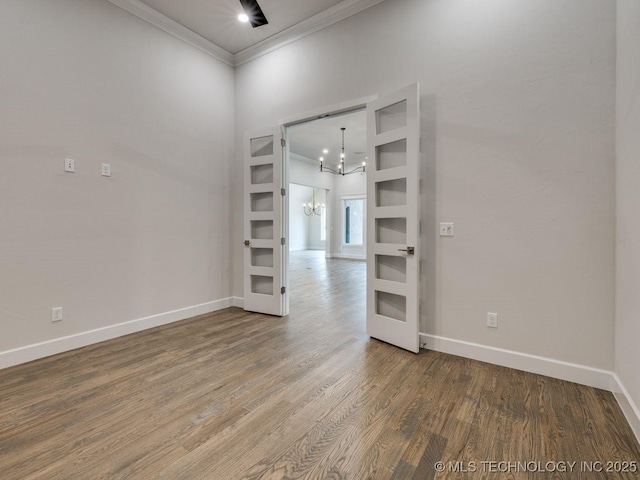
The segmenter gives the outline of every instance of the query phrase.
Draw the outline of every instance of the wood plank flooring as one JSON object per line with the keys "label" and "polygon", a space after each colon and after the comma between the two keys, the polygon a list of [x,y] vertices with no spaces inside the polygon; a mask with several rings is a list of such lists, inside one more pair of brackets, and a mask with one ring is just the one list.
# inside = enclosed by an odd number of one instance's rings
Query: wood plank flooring
{"label": "wood plank flooring", "polygon": [[[172,324],[0,371],[0,479],[12,479],[364,479],[513,478],[640,478],[639,473],[585,473],[585,468],[607,467],[607,462],[640,462],[640,448],[610,392],[430,351],[415,355],[371,339],[364,334],[364,263],[345,260],[325,260],[320,253],[292,254],[292,289],[291,316],[282,319],[230,309]],[[577,462],[572,472],[539,472],[563,466],[547,462]],[[510,467],[496,462],[523,462],[519,470]],[[445,462],[442,474],[434,468],[439,461]]]}

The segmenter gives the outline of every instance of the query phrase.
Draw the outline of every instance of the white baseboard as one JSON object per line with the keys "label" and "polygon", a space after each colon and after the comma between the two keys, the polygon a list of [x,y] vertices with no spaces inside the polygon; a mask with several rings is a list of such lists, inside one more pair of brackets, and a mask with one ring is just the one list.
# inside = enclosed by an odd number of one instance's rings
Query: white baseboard
{"label": "white baseboard", "polygon": [[613,373],[613,384],[610,390],[612,391],[639,443],[640,443],[640,408],[636,405],[628,391],[620,379],[617,374]]}
{"label": "white baseboard", "polygon": [[342,254],[335,253],[333,254],[327,255],[326,258],[350,259],[353,260],[366,260],[366,255],[362,255]]}
{"label": "white baseboard", "polygon": [[539,356],[522,353],[479,344],[420,333],[420,345],[426,344],[428,349],[451,354],[529,372],[552,377],[606,390],[611,390],[613,372],[605,370]]}
{"label": "white baseboard", "polygon": [[118,337],[204,314],[227,308],[235,304],[234,298],[229,297],[224,299],[209,302],[149,316],[89,331],[76,334],[6,351],[0,353],[0,369],[24,363]]}
{"label": "white baseboard", "polygon": [[[420,344],[428,349],[560,379],[610,391],[613,393],[639,442],[640,442],[640,410],[619,378],[614,372],[529,354],[522,353],[479,344],[420,333]],[[145,317],[118,324],[7,351],[0,352],[0,369],[20,364],[111,339],[230,307],[244,308],[244,299],[240,297],[230,297],[223,299]]]}
{"label": "white baseboard", "polygon": [[233,307],[244,308],[244,298],[240,297],[231,297]]}
{"label": "white baseboard", "polygon": [[420,333],[420,345],[431,350],[463,357],[568,381],[609,391],[613,393],[638,441],[640,442],[640,410],[631,397],[621,381],[614,372],[559,360],[492,347],[484,345],[427,334]]}

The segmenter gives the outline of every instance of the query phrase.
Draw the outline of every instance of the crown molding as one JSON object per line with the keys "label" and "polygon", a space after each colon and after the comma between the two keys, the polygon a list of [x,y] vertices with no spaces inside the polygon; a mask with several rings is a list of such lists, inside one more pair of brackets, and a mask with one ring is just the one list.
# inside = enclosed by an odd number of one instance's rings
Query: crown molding
{"label": "crown molding", "polygon": [[106,0],[119,7],[193,46],[228,65],[233,67],[237,67],[321,30],[380,3],[385,0],[344,0],[340,3],[278,33],[258,43],[239,52],[234,55],[198,34],[138,0]]}
{"label": "crown molding", "polygon": [[345,0],[340,3],[268,38],[258,43],[239,52],[234,55],[234,66],[239,66],[282,47],[314,33],[380,3],[385,0]]}
{"label": "crown molding", "polygon": [[107,0],[111,3],[146,21],[151,24],[182,40],[196,48],[230,66],[234,66],[234,55],[203,37],[138,0]]}
{"label": "crown molding", "polygon": [[310,158],[290,151],[289,156],[290,160],[293,160],[320,167],[319,166],[319,161]]}

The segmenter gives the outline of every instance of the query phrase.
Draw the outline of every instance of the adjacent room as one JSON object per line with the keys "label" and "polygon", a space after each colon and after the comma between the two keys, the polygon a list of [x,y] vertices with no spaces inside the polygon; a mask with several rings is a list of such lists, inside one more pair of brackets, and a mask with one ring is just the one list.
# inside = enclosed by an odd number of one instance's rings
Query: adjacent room
{"label": "adjacent room", "polygon": [[637,478],[640,459],[640,298],[636,293],[640,277],[640,2],[634,0],[246,0],[2,0],[0,6],[0,476],[4,479],[227,479],[340,478],[344,479],[527,478],[534,476]]}
{"label": "adjacent room", "polygon": [[[288,239],[289,269],[292,304],[299,304],[303,309],[309,307],[309,297],[317,296],[327,299],[335,298],[330,289],[342,277],[352,285],[360,297],[351,299],[364,305],[365,290],[359,287],[366,283],[366,219],[365,214],[366,192],[366,147],[366,118],[363,109],[292,125],[287,129],[289,184],[289,230]],[[345,172],[341,171],[341,161],[344,157]]]}

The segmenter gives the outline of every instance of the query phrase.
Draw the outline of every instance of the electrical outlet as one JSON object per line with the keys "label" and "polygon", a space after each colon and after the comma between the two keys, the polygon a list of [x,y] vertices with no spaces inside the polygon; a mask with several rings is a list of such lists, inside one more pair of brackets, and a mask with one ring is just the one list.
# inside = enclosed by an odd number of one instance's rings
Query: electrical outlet
{"label": "electrical outlet", "polygon": [[452,223],[440,223],[440,236],[454,236],[454,224]]}
{"label": "electrical outlet", "polygon": [[66,158],[68,159],[65,159],[65,172],[74,173],[75,171],[75,160]]}
{"label": "electrical outlet", "polygon": [[52,308],[52,316],[51,321],[54,322],[58,322],[63,320],[63,308],[61,307],[54,307],[56,308]]}
{"label": "electrical outlet", "polygon": [[487,314],[487,326],[491,328],[498,328],[498,314],[489,312]]}
{"label": "electrical outlet", "polygon": [[105,163],[101,164],[101,175],[103,176],[110,177],[111,175],[111,171],[110,164],[103,164]]}

